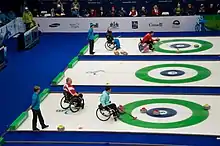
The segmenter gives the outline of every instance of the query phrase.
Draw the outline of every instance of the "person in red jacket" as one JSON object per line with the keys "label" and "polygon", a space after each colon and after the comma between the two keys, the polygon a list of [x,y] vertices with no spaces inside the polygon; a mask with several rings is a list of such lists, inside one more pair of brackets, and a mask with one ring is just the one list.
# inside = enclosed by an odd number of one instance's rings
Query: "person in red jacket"
{"label": "person in red jacket", "polygon": [[68,103],[68,102],[74,98],[76,99],[78,104],[75,106],[80,106],[81,101],[83,97],[83,94],[77,92],[72,84],[72,80],[71,78],[67,78],[66,81],[66,83],[63,87],[64,92],[65,92],[67,93],[67,97],[66,97],[64,102]]}
{"label": "person in red jacket", "polygon": [[160,15],[160,11],[157,5],[154,5],[153,9],[152,10],[152,15],[155,16],[159,16]]}
{"label": "person in red jacket", "polygon": [[153,39],[152,37],[154,34],[154,32],[152,31],[148,33],[147,33],[143,38],[141,41],[142,44],[146,44],[149,45],[149,50],[154,51],[153,44],[155,42],[159,41],[158,37],[157,39]]}

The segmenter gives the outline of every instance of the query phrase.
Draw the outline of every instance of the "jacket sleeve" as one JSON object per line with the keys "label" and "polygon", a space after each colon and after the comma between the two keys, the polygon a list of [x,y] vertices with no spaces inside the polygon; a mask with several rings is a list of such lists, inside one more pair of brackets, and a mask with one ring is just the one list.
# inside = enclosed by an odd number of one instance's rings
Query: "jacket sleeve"
{"label": "jacket sleeve", "polygon": [[88,35],[88,40],[90,38],[91,34],[91,30],[89,28]]}
{"label": "jacket sleeve", "polygon": [[102,106],[106,106],[106,95],[102,94],[100,98],[100,103],[101,101]]}

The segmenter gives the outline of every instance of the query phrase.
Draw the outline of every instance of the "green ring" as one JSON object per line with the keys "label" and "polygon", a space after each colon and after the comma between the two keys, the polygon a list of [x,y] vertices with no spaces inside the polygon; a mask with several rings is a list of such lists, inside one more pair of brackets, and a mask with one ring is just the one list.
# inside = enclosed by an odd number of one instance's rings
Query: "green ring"
{"label": "green ring", "polygon": [[[203,67],[195,65],[185,64],[158,64],[160,65],[155,65],[143,68],[135,72],[136,77],[142,80],[151,82],[160,83],[172,83],[176,84],[183,83],[193,82],[197,81],[202,80],[210,76],[211,74],[211,72],[207,69]],[[183,67],[192,69],[197,71],[197,75],[194,76],[189,78],[173,80],[159,79],[149,76],[148,73],[152,70],[160,68],[164,68],[162,67]]]}
{"label": "green ring", "polygon": [[209,49],[213,47],[213,44],[207,41],[202,40],[186,39],[172,39],[174,40],[169,40],[159,41],[158,43],[154,44],[154,47],[157,52],[168,53],[176,53],[176,50],[167,50],[160,47],[161,44],[165,43],[176,42],[185,41],[197,43],[201,44],[201,46],[199,48],[191,50],[181,50],[180,48],[180,53],[192,53],[204,51]]}
{"label": "green ring", "polygon": [[[176,99],[151,99],[147,100],[142,100],[130,103],[125,105],[124,108],[127,113],[120,116],[120,120],[125,123],[131,125],[139,127],[157,129],[165,129],[178,128],[190,126],[200,123],[207,119],[209,115],[209,112],[206,110],[204,110],[203,106],[200,105],[196,103],[188,101]],[[192,112],[192,115],[188,118],[184,120],[175,122],[165,123],[160,123],[148,122],[136,119],[135,121],[129,114],[131,114],[134,109],[141,106],[150,104],[154,104],[156,103],[168,103],[185,106],[185,107],[189,108]]]}

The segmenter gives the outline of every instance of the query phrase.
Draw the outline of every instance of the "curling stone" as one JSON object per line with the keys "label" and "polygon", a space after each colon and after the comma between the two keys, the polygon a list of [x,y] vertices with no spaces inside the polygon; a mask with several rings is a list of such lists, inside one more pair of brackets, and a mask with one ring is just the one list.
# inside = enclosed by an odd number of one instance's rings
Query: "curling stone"
{"label": "curling stone", "polygon": [[197,44],[195,44],[194,47],[197,48],[200,46]]}
{"label": "curling stone", "polygon": [[114,53],[115,55],[119,55],[119,51],[115,50]]}
{"label": "curling stone", "polygon": [[206,104],[202,107],[206,110],[210,110],[211,106],[207,104]]}
{"label": "curling stone", "polygon": [[57,128],[58,132],[59,130],[60,132],[65,130],[65,127],[63,125],[59,125]]}
{"label": "curling stone", "polygon": [[153,115],[157,115],[156,116],[160,115],[160,114],[159,110],[154,110],[153,113]]}
{"label": "curling stone", "polygon": [[120,114],[124,114],[124,107],[121,105],[119,105],[118,109]]}
{"label": "curling stone", "polygon": [[143,106],[140,110],[141,113],[146,113],[147,111],[148,110],[144,107]]}

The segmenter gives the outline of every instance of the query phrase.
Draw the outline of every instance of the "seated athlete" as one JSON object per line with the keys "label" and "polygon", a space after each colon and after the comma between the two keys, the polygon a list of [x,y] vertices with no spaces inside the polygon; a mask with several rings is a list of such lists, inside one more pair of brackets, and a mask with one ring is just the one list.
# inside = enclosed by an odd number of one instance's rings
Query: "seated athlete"
{"label": "seated athlete", "polygon": [[66,83],[63,87],[64,92],[66,92],[67,96],[66,98],[65,96],[65,101],[63,101],[67,103],[69,102],[73,99],[75,99],[77,101],[77,105],[75,106],[80,106],[82,98],[83,98],[83,95],[80,93],[79,95],[76,91],[73,85],[72,84],[72,80],[71,78],[67,78],[66,81]]}
{"label": "seated athlete", "polygon": [[110,87],[106,87],[104,91],[103,90],[102,94],[100,98],[100,101],[102,105],[104,108],[108,108],[113,110],[113,115],[116,122],[117,120],[117,116],[118,118],[120,113],[119,111],[116,105],[117,104],[111,103],[110,98],[111,89]]}
{"label": "seated athlete", "polygon": [[146,43],[144,44],[149,45],[149,50],[154,51],[153,45],[155,41],[156,42],[160,40],[157,38],[158,39],[154,39],[151,37],[155,34],[154,33],[152,30],[151,32],[147,33],[143,38],[141,41],[142,44]]}
{"label": "seated athlete", "polygon": [[114,44],[115,46],[115,52],[114,50],[115,55],[119,55],[119,51],[120,49],[120,53],[124,55],[128,55],[126,54],[128,53],[121,49],[121,48],[119,39],[113,37],[112,32],[109,27],[107,30],[106,38],[108,43]]}

